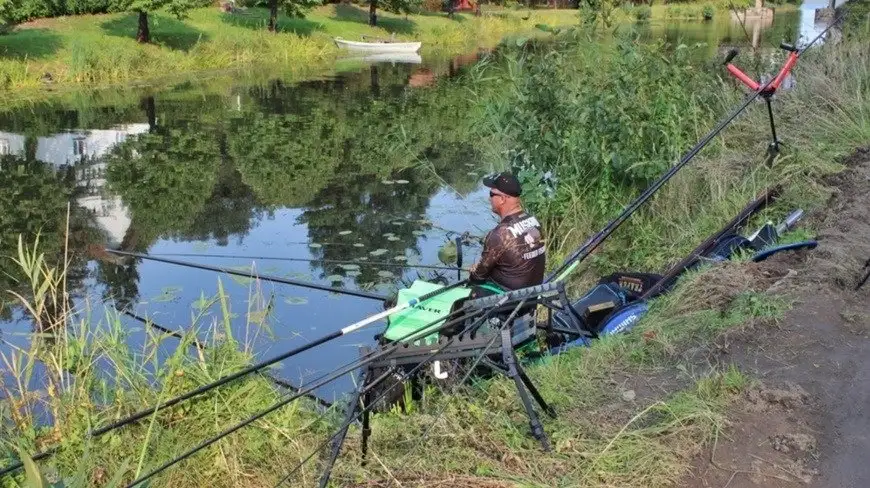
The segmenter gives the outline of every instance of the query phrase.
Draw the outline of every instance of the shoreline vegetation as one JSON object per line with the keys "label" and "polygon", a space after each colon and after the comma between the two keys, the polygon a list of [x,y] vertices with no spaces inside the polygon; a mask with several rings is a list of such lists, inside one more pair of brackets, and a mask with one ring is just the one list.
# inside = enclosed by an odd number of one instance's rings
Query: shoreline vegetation
{"label": "shoreline vegetation", "polygon": [[[509,35],[534,35],[562,27],[577,25],[585,14],[581,9],[508,9],[484,5],[480,17],[468,12],[457,12],[452,19],[442,12],[423,12],[408,15],[379,11],[377,27],[367,25],[368,15],[365,5],[339,3],[315,7],[303,17],[290,17],[282,13],[277,18],[276,32],[268,32],[269,10],[253,6],[229,14],[214,7],[191,9],[181,21],[165,10],[149,13],[151,43],[141,44],[135,40],[138,19],[136,13],[113,13],[36,19],[8,28],[9,32],[0,35],[0,91],[12,96],[37,98],[46,92],[124,84],[135,85],[160,83],[167,76],[178,79],[253,68],[279,74],[286,79],[303,79],[331,70],[340,58],[353,57],[334,46],[333,37],[358,39],[363,36],[423,41],[422,55],[441,57],[463,54],[480,47],[493,47]],[[629,22],[699,20],[729,14],[730,3],[689,3],[684,4],[613,7],[610,21]],[[794,5],[784,4],[776,8],[793,9]]]}
{"label": "shoreline vegetation", "polygon": [[[735,368],[715,370],[687,359],[687,350],[705,350],[725,331],[774,325],[790,307],[790,298],[752,285],[761,265],[739,260],[684,275],[673,292],[652,302],[650,313],[628,334],[597,341],[591,348],[575,349],[527,370],[560,417],[543,421],[555,451],[545,454],[527,431],[527,423],[511,382],[501,378],[479,381],[448,394],[432,392],[406,410],[374,415],[368,465],[360,465],[360,427],[353,425],[332,479],[332,486],[665,486],[678,484],[701,449],[712,444],[728,422],[728,404],[753,385],[753,378]],[[282,395],[270,382],[256,376],[97,439],[86,439],[87,431],[238,369],[254,360],[251,351],[231,334],[227,296],[221,287],[211,302],[220,308],[223,319],[211,324],[196,318],[166,361],[158,361],[156,351],[169,344],[167,335],[146,328],[146,343],[132,351],[117,317],[98,318],[68,314],[35,338],[30,351],[19,350],[1,358],[14,381],[3,385],[1,465],[59,444],[59,454],[36,465],[49,482],[39,482],[33,469],[0,480],[1,486],[45,486],[63,480],[66,486],[121,486],[207,437],[275,403]],[[651,178],[707,126],[742,94],[730,81],[696,72],[691,63],[662,56],[662,46],[639,48],[627,41],[603,58],[584,42],[585,34],[566,33],[559,51],[542,61],[532,43],[504,56],[512,74],[502,81],[511,88],[503,98],[487,95],[489,144],[527,158],[526,144],[538,144],[543,158],[566,181],[580,178],[578,161],[566,156],[582,147],[626,141],[621,153],[654,163],[650,168],[606,157],[598,185],[583,187],[565,185],[550,203],[537,203],[555,234],[562,236],[551,263],[601,226],[603,219]],[[809,212],[822,208],[829,194],[823,178],[843,170],[842,159],[870,140],[870,23],[860,21],[861,31],[807,53],[796,67],[797,87],[776,97],[777,134],[787,142],[783,154],[766,163],[764,154],[770,134],[762,104],[755,105],[676,178],[590,261],[595,274],[622,266],[648,270],[678,258],[728,219],[761,189],[783,183],[784,195],[752,223],[778,219],[797,206]],[[321,415],[312,404],[293,403],[153,479],[154,486],[270,486],[330,435],[341,417],[340,407]],[[26,300],[36,323],[64,302],[63,272],[48,267],[29,246],[21,244],[18,259],[35,293]],[[598,68],[608,89],[578,81],[577,72]],[[313,486],[319,475],[313,463],[290,482],[295,486]],[[38,364],[45,364],[46,385],[34,391],[27,382]],[[620,132],[627,127],[657,128],[665,118],[675,126],[645,135]],[[660,152],[649,153],[649,136],[678,141]],[[566,128],[565,132],[541,135],[544,121]],[[803,238],[814,233],[811,218],[796,231]],[[194,348],[194,331],[207,338],[208,349]],[[589,106],[601,109],[582,122],[578,114]],[[622,101],[596,105],[598,96],[623,97]],[[476,76],[500,68],[494,61]],[[860,14],[866,19],[868,1],[862,0]],[[710,98],[695,96],[701,86]],[[643,83],[649,90],[627,90]]]}
{"label": "shoreline vegetation", "polygon": [[357,39],[361,36],[419,40],[423,42],[423,55],[458,55],[479,47],[494,46],[507,35],[533,31],[538,24],[556,27],[577,24],[577,10],[484,11],[480,18],[468,13],[457,13],[452,20],[445,14],[398,15],[387,12],[379,12],[379,26],[366,25],[368,12],[355,4],[334,4],[315,8],[303,18],[278,17],[278,32],[267,31],[268,9],[249,8],[238,13],[224,13],[215,8],[192,9],[183,22],[164,12],[151,13],[151,44],[138,44],[135,38],[136,16],[124,13],[41,19],[17,26],[12,33],[0,36],[0,83],[5,91],[52,90],[62,85],[97,86],[127,82],[157,81],[169,73],[174,75],[247,68],[279,70],[291,78],[310,76],[331,68],[337,59],[353,55],[341,52],[334,44],[333,37]]}

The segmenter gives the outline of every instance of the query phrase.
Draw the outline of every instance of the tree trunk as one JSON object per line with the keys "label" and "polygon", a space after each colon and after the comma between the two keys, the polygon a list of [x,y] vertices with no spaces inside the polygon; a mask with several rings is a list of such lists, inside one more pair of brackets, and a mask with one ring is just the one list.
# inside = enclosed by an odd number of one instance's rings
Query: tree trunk
{"label": "tree trunk", "polygon": [[370,68],[371,92],[374,97],[378,97],[380,94],[379,73],[377,65],[372,65]]}
{"label": "tree trunk", "polygon": [[369,19],[369,25],[373,26],[377,26],[377,17],[376,13],[377,5],[377,0],[370,0]]}
{"label": "tree trunk", "polygon": [[145,112],[149,127],[149,131],[153,131],[157,127],[155,101],[153,96],[146,96],[141,101],[141,106]]}
{"label": "tree trunk", "polygon": [[755,0],[755,7],[756,11],[760,12],[763,7],[763,0]]}
{"label": "tree trunk", "polygon": [[268,28],[269,32],[276,32],[277,30],[278,1],[279,0],[270,0],[269,4],[270,14]]}
{"label": "tree trunk", "polygon": [[138,12],[138,23],[137,42],[142,43],[150,43],[150,34],[148,20],[148,15],[146,11],[140,10]]}

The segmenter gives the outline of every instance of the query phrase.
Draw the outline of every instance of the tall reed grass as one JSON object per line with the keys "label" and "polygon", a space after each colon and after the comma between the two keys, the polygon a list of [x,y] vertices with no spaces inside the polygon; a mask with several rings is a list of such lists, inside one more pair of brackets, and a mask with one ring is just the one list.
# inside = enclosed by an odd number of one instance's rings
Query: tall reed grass
{"label": "tall reed grass", "polygon": [[[90,430],[251,364],[254,355],[248,344],[242,344],[232,335],[230,301],[219,282],[218,292],[192,319],[190,327],[173,333],[148,325],[140,330],[127,328],[109,303],[104,317],[92,316],[86,304],[76,309],[65,306],[64,269],[49,266],[37,246],[20,245],[17,262],[31,284],[30,293],[15,294],[35,326],[27,350],[5,344],[0,356],[3,372],[0,390],[3,394],[0,453],[4,465],[59,444],[60,452],[38,466],[48,483],[64,482],[66,486],[113,486],[127,482],[200,442],[203,438],[264,409],[281,399],[285,393],[265,377],[256,375],[132,425],[94,439],[87,437]],[[230,437],[217,448],[195,457],[154,481],[162,486],[261,486],[278,477],[290,460],[299,459],[324,436],[339,414],[331,410],[320,412],[313,402],[302,399]],[[33,471],[14,474],[3,483],[35,482]],[[220,318],[209,320],[204,312],[213,305],[221,310]],[[305,472],[298,481],[310,484],[310,473]]]}

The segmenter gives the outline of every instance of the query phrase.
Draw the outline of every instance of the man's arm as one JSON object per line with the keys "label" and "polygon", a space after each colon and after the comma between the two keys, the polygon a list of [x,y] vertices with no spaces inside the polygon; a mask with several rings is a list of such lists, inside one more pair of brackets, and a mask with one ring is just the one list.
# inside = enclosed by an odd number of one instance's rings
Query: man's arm
{"label": "man's arm", "polygon": [[480,259],[470,268],[470,279],[473,281],[484,281],[488,279],[493,268],[497,263],[503,254],[504,250],[500,228],[495,228],[486,237]]}

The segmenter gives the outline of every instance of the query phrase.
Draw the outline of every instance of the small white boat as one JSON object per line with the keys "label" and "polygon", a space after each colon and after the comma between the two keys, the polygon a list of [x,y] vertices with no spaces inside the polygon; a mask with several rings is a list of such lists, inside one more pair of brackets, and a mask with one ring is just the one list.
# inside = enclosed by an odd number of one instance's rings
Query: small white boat
{"label": "small white boat", "polygon": [[349,41],[338,37],[334,39],[337,46],[341,48],[357,51],[375,52],[384,53],[415,53],[420,49],[422,42],[391,42],[387,41],[377,42],[369,42]]}

